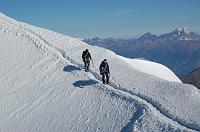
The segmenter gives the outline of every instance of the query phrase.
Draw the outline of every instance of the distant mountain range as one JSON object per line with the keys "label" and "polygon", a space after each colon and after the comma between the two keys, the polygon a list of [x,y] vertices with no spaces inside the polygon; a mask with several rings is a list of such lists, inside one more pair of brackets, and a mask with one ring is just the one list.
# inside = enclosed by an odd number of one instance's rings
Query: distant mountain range
{"label": "distant mountain range", "polygon": [[150,33],[146,33],[139,38],[137,39],[115,39],[111,38],[105,39],[98,38],[98,37],[90,39],[84,39],[83,41],[91,45],[94,45],[106,48],[111,50],[120,55],[130,58],[143,58],[160,63],[165,65],[175,72],[179,77],[182,77],[187,74],[200,65],[200,36],[189,29],[187,28],[182,28],[178,29],[173,30],[175,31],[158,36]]}
{"label": "distant mountain range", "polygon": [[182,79],[183,82],[186,83],[192,84],[198,88],[200,89],[200,67],[198,68],[197,68]]}

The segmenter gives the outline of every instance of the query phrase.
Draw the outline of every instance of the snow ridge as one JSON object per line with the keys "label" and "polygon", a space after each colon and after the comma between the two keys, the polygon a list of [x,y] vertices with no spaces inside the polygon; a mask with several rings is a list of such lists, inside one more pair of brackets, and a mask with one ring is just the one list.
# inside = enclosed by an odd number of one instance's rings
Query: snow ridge
{"label": "snow ridge", "polygon": [[[164,116],[175,122],[176,122],[180,125],[185,127],[189,129],[199,131],[200,129],[198,126],[195,126],[195,127],[191,124],[189,124],[179,119],[175,118],[172,118],[174,117],[167,112],[169,111],[166,111],[162,108],[161,108],[157,102],[152,102],[151,99],[149,99],[143,95],[136,93],[135,93],[131,90],[126,89],[128,88],[117,87],[116,84],[112,83],[111,82],[110,86],[115,89],[119,90],[121,90],[117,92],[119,92],[123,91],[124,92],[127,94],[128,94],[139,97],[139,98],[147,103],[148,103],[148,105],[152,106],[151,108],[157,109],[152,111],[159,111],[159,113],[160,113]],[[45,44],[51,47],[51,50],[57,51],[57,53],[61,54],[63,57],[64,58],[69,61],[76,66],[80,68],[81,66],[82,65],[77,63],[73,60],[69,58],[71,57],[65,55],[67,54],[65,52],[65,51],[56,47],[52,47],[50,43],[41,36],[33,31],[29,29],[28,30],[28,31],[37,37],[38,37],[38,39],[42,40]],[[101,82],[100,75],[93,71],[90,72],[93,74],[95,78],[90,78],[92,79],[96,79],[100,81]],[[140,110],[135,113],[139,113],[141,114]],[[135,117],[134,116],[132,120],[135,120],[135,118],[138,119]],[[132,121],[130,122],[134,122],[136,121]],[[140,117],[139,115],[138,118]]]}

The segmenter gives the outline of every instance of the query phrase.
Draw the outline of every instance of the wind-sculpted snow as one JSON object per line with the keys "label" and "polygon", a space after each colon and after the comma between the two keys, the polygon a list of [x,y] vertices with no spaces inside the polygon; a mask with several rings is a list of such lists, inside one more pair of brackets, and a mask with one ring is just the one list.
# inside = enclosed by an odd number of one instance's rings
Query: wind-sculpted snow
{"label": "wind-sculpted snow", "polygon": [[181,83],[181,80],[169,69],[163,65],[153,62],[142,59],[131,59],[120,56],[119,56],[121,59],[125,61],[125,62],[133,67],[138,70],[142,72],[147,73],[156,77],[170,81],[177,82]]}
{"label": "wind-sculpted snow", "polygon": [[[98,47],[88,45],[74,38],[69,37],[47,30],[35,27],[24,23],[20,23],[12,19],[0,14],[0,62],[1,66],[0,73],[0,100],[0,131],[12,132],[39,131],[110,131],[189,131],[200,131],[200,94],[195,87],[179,83],[166,81],[139,71],[126,63],[112,52]],[[111,75],[111,85],[102,85],[98,69],[99,64],[104,58],[108,59],[110,65]],[[91,67],[91,72],[87,73],[81,70],[83,66],[81,58],[82,51],[87,48],[91,53],[94,63]]]}

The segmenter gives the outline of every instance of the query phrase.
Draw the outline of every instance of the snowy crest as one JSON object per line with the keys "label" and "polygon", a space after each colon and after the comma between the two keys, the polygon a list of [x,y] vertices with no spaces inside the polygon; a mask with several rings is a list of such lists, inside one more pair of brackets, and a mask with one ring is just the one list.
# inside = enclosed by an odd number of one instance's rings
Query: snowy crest
{"label": "snowy crest", "polygon": [[183,28],[176,29],[173,31],[179,35],[182,34],[184,34],[190,35],[191,34],[191,30],[185,27]]}

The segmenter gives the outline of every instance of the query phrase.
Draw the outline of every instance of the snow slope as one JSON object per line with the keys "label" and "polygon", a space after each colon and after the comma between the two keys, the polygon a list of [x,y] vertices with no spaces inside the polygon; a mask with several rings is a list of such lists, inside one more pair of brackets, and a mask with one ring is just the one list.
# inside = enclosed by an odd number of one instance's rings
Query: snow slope
{"label": "snow slope", "polygon": [[182,83],[182,81],[169,69],[163,65],[153,62],[142,59],[131,59],[120,56],[119,57],[124,60],[130,65],[136,69],[142,72],[147,73],[156,77],[170,81]]}
{"label": "snow slope", "polygon": [[[50,132],[61,131],[139,131],[200,131],[200,92],[193,86],[175,82],[167,81],[135,69],[135,68],[127,63],[112,52],[105,49],[88,45],[76,39],[66,36],[44,29],[18,22],[0,13],[0,73],[0,131],[5,132],[9,132],[46,131]],[[102,85],[98,71],[98,67],[100,63],[104,58],[108,58],[111,72],[111,85]],[[87,48],[90,51],[94,61],[94,67],[91,68],[91,72],[87,73],[81,70],[83,66],[81,58],[82,51]],[[103,53],[105,56],[98,56]]]}

